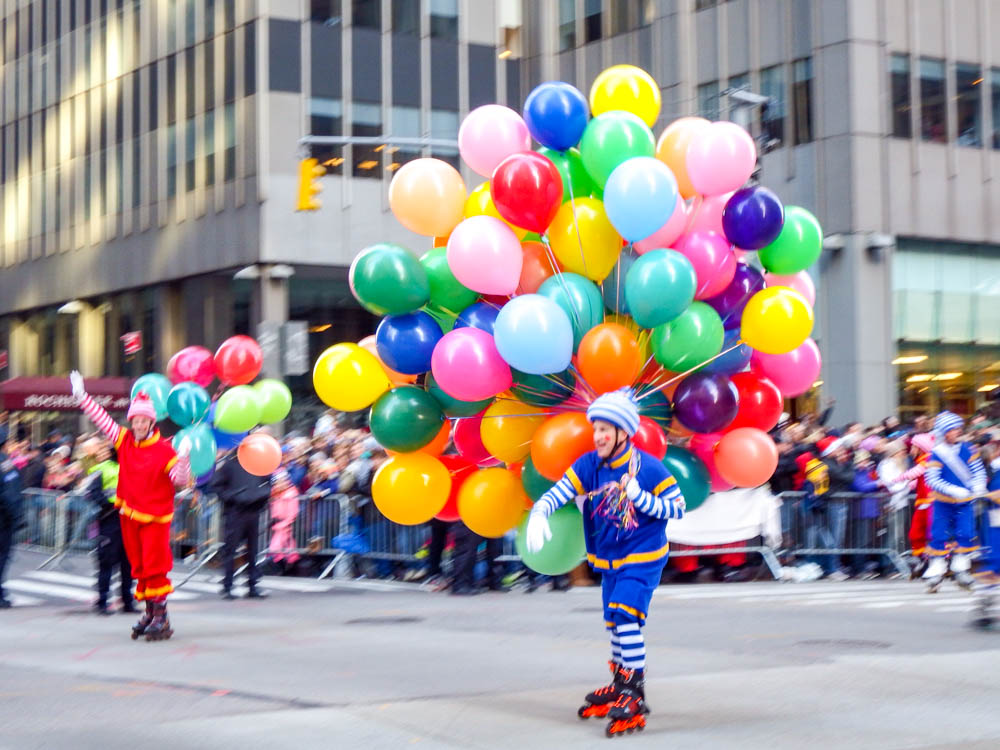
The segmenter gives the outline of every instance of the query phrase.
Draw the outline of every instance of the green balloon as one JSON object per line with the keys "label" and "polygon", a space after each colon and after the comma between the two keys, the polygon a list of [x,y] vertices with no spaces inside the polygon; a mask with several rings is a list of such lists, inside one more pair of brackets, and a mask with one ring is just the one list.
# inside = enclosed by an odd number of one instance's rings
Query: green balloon
{"label": "green balloon", "polygon": [[478,300],[478,294],[462,285],[455,277],[448,266],[445,247],[439,247],[432,249],[423,255],[419,261],[426,273],[429,285],[429,297],[431,305],[438,309],[459,312]]}
{"label": "green balloon", "polygon": [[378,398],[371,408],[369,420],[372,434],[383,447],[398,452],[410,452],[418,450],[428,444],[439,432],[445,417],[439,404],[431,394],[416,386],[402,386],[391,389]]}
{"label": "green balloon", "polygon": [[524,541],[528,515],[523,519],[518,529],[515,545],[522,562],[534,571],[544,575],[562,575],[577,567],[584,559],[586,552],[582,516],[575,504],[569,504],[559,509],[549,517],[549,523],[552,534],[552,538],[546,542],[538,552],[532,553],[527,550]]}
{"label": "green balloon", "polygon": [[263,379],[251,386],[257,391],[261,408],[260,423],[265,424],[272,424],[282,421],[289,414],[292,402],[292,394],[284,382],[274,379]]}
{"label": "green balloon", "polygon": [[451,396],[438,386],[431,373],[427,373],[425,383],[425,390],[435,398],[444,414],[450,417],[470,417],[478,414],[488,407],[495,400],[491,398],[472,402],[462,401]]}
{"label": "green balloon", "polygon": [[663,429],[665,433],[669,433],[672,421],[672,406],[669,400],[662,390],[645,395],[640,393],[639,410],[640,416],[645,416],[651,419],[655,422]]}
{"label": "green balloon", "polygon": [[589,121],[580,142],[580,152],[584,166],[598,189],[603,190],[608,178],[615,168],[628,159],[641,156],[651,157],[655,156],[655,140],[649,127],[636,115],[630,112],[616,110],[603,113]]}
{"label": "green balloon", "polygon": [[583,164],[579,151],[574,147],[562,152],[543,147],[537,152],[552,161],[559,171],[562,179],[563,189],[563,203],[573,199],[588,197],[595,188],[593,181]]}
{"label": "green balloon", "polygon": [[672,249],[655,249],[640,256],[632,265],[627,274],[625,282],[625,298],[629,312],[637,324],[644,328],[653,328],[673,320],[682,314],[694,300],[697,284],[696,274],[690,261],[682,253]]}
{"label": "green balloon", "polygon": [[527,494],[533,501],[537,502],[555,483],[549,480],[540,474],[534,466],[530,454],[524,461],[521,475],[522,483]]}
{"label": "green balloon", "polygon": [[239,433],[248,431],[259,423],[261,416],[261,406],[258,392],[252,387],[248,385],[240,385],[228,389],[219,398],[216,404],[214,416],[214,424],[221,432]]}
{"label": "green balloon", "polygon": [[593,327],[602,323],[604,319],[604,302],[600,290],[594,282],[581,275],[569,272],[561,272],[547,279],[540,286],[537,293],[553,300],[564,310],[572,326],[574,338],[573,347],[575,353],[584,335]]}
{"label": "green balloon", "polygon": [[822,229],[816,217],[806,209],[796,206],[786,206],[784,222],[781,232],[772,243],[759,250],[758,257],[764,268],[774,274],[789,275],[808,269],[819,257],[822,250]]}
{"label": "green balloon", "polygon": [[433,305],[429,304],[420,309],[430,315],[435,321],[443,333],[448,333],[453,329],[457,314],[437,307]]}
{"label": "green balloon", "polygon": [[684,498],[687,512],[693,510],[702,504],[707,498],[710,493],[710,485],[711,481],[709,471],[704,462],[689,450],[677,446],[671,445],[662,461],[664,465],[676,479],[678,487]]}
{"label": "green balloon", "polygon": [[156,412],[157,422],[163,419],[168,415],[167,404],[167,397],[173,385],[167,377],[159,373],[147,373],[137,379],[131,390],[131,399],[134,399],[139,391],[145,392],[150,399]]}
{"label": "green balloon", "polygon": [[543,408],[555,406],[567,400],[573,393],[576,383],[575,377],[569,369],[552,375],[538,375],[525,373],[511,368],[513,383],[512,392],[524,403],[531,406]]}
{"label": "green balloon", "polygon": [[541,236],[536,233],[528,232],[523,238],[522,242],[527,242],[531,241],[538,242],[542,242]]}
{"label": "green balloon", "polygon": [[381,243],[366,248],[354,259],[349,272],[350,287],[356,298],[365,308],[376,315],[401,314],[412,312],[427,303],[430,293],[430,286],[424,266],[408,251],[399,245]]}
{"label": "green balloon", "polygon": [[657,362],[669,371],[680,373],[700,365],[719,353],[722,349],[724,338],[724,328],[721,319],[716,311],[706,303],[699,301],[694,301],[685,312],[671,322],[658,326],[652,330],[651,341],[654,356]]}

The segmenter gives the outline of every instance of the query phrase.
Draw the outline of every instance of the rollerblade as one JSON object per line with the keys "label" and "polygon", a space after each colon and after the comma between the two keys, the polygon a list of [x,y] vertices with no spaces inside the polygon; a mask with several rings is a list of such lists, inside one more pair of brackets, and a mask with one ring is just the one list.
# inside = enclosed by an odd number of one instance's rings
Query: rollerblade
{"label": "rollerblade", "polygon": [[962,571],[955,573],[954,579],[956,584],[961,588],[967,591],[971,591],[975,581],[972,575],[967,571]]}
{"label": "rollerblade", "polygon": [[644,688],[644,675],[640,675],[637,670],[619,669],[618,678],[618,695],[616,700],[611,706],[607,714],[609,721],[606,730],[606,736],[610,737],[623,733],[631,733],[635,731],[642,731],[646,725],[645,715],[649,713],[649,708],[645,701]]}
{"label": "rollerblade", "polygon": [[149,641],[169,639],[172,635],[173,631],[170,625],[165,602],[157,602],[153,604],[153,619],[145,631],[145,639]]}
{"label": "rollerblade", "polygon": [[585,719],[593,717],[602,718],[606,716],[611,707],[618,698],[618,677],[621,667],[613,661],[608,661],[612,677],[611,683],[588,693],[585,699],[586,703],[578,709],[578,718]]}
{"label": "rollerblade", "polygon": [[137,640],[140,636],[144,634],[151,623],[153,619],[153,602],[146,600],[146,608],[145,612],[133,627],[131,636],[132,640]]}
{"label": "rollerblade", "polygon": [[944,580],[944,574],[927,579],[927,593],[932,594],[937,593]]}
{"label": "rollerblade", "polygon": [[974,617],[970,624],[974,627],[982,629],[989,629],[996,623],[996,619],[993,614],[994,598],[991,593],[984,593],[978,599]]}

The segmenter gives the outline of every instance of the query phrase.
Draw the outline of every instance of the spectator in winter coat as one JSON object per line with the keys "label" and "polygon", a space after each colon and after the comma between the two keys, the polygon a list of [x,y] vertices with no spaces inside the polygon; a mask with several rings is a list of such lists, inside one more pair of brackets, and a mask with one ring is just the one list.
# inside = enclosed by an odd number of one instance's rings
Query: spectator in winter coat
{"label": "spectator in winter coat", "polygon": [[[851,488],[853,492],[864,494],[854,501],[853,513],[854,517],[854,535],[847,543],[849,547],[870,548],[875,546],[877,520],[880,514],[880,498],[877,494],[882,486],[876,475],[875,468],[870,455],[866,451],[858,450],[854,456],[855,475]],[[851,573],[857,577],[864,580],[877,577],[879,565],[878,556],[866,554],[855,554],[851,562]]]}
{"label": "spectator in winter coat", "polygon": [[287,471],[280,469],[272,477],[270,507],[272,532],[269,547],[270,559],[281,567],[283,572],[288,572],[289,567],[295,564],[299,558],[295,545],[292,528],[299,513],[299,491],[290,481]]}

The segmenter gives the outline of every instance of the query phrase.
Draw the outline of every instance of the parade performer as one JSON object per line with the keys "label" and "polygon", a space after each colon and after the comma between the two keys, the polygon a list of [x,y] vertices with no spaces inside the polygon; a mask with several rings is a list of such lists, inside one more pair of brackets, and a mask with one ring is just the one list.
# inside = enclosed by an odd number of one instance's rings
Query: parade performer
{"label": "parade performer", "polygon": [[147,640],[165,640],[173,634],[166,607],[166,598],[174,590],[168,576],[173,560],[170,545],[170,529],[173,516],[175,487],[186,486],[190,475],[190,441],[183,440],[176,453],[168,440],[162,438],[156,427],[156,411],[145,392],[137,392],[127,412],[128,429],[118,425],[105,410],[86,393],[83,378],[76,370],[70,376],[73,393],[84,412],[112,443],[118,453],[119,473],[115,504],[119,509],[123,540],[134,578],[138,581],[134,598],[146,601],[146,612],[132,628],[132,639],[144,635]]}
{"label": "parade performer", "polygon": [[934,434],[923,433],[913,436],[912,445],[919,453],[916,458],[916,465],[903,476],[917,480],[914,509],[908,536],[911,546],[911,553],[918,562],[913,569],[910,580],[922,576],[929,564],[928,546],[932,500],[932,492],[927,484],[925,475],[928,461],[934,445]]}
{"label": "parade performer", "polygon": [[933,499],[929,553],[931,561],[924,575],[930,594],[938,590],[948,570],[948,543],[953,540],[958,544],[952,551],[951,567],[956,583],[963,588],[970,589],[974,580],[970,574],[971,564],[970,553],[978,549],[975,528],[973,500],[986,492],[986,473],[978,450],[972,443],[960,442],[964,421],[952,412],[944,411],[935,418],[935,445],[926,463],[925,482],[932,492]]}
{"label": "parade performer", "polygon": [[537,501],[530,514],[525,540],[528,551],[536,552],[552,537],[547,516],[575,498],[581,506],[589,565],[602,574],[602,594],[605,625],[610,634],[612,683],[588,694],[577,714],[582,718],[608,716],[607,736],[644,728],[647,709],[644,690],[645,648],[641,629],[645,623],[653,591],[658,586],[669,552],[666,530],[668,520],[682,518],[685,508],[684,500],[673,476],[659,460],[631,445],[640,422],[636,401],[629,388],[601,395],[587,409],[587,417],[593,426],[595,450],[582,455],[556,484]]}
{"label": "parade performer", "polygon": [[988,486],[989,492],[987,496],[990,500],[985,515],[984,531],[985,553],[979,560],[980,569],[977,575],[977,604],[972,623],[975,627],[988,628],[996,623],[995,609],[997,596],[1000,591],[1000,473],[995,473]]}

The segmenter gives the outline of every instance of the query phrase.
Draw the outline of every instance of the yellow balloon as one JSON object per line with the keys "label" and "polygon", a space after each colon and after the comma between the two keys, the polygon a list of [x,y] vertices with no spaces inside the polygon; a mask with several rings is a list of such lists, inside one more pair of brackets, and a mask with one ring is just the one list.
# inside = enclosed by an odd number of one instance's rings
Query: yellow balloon
{"label": "yellow balloon", "polygon": [[754,349],[767,354],[781,354],[789,352],[801,345],[812,332],[814,321],[813,310],[803,296],[789,287],[776,286],[763,289],[751,297],[744,310],[741,322],[741,336],[744,342]]}
{"label": "yellow balloon", "polygon": [[592,198],[578,198],[562,205],[548,229],[548,236],[554,253],[564,270],[574,272],[600,283],[613,269],[622,249],[622,239],[608,219],[602,201]]}
{"label": "yellow balloon", "polygon": [[468,477],[460,488],[457,501],[459,514],[466,526],[475,533],[485,537],[494,538],[502,536],[519,523],[525,513],[526,503],[526,495],[520,480],[509,470],[502,468],[489,468],[475,473]]}
{"label": "yellow balloon", "polygon": [[661,95],[659,86],[649,73],[635,66],[622,64],[610,67],[599,74],[592,85],[589,96],[591,113],[595,117],[605,112],[615,110],[625,110],[635,114],[651,127],[656,123],[661,107]]}
{"label": "yellow balloon", "polygon": [[529,454],[532,436],[545,419],[541,410],[527,405],[515,399],[497,399],[486,411],[481,422],[481,436],[484,447],[496,458],[508,464],[520,462]]}
{"label": "yellow balloon", "polygon": [[313,384],[319,398],[330,407],[343,411],[355,411],[369,407],[381,395],[391,387],[391,383],[378,359],[355,343],[341,343],[330,347],[321,354],[314,367]]}
{"label": "yellow balloon", "polygon": [[422,452],[394,455],[377,470],[372,482],[372,497],[377,508],[390,521],[404,525],[414,525],[426,523],[442,510],[448,499],[451,488],[451,476],[444,464],[436,458]]}
{"label": "yellow balloon", "polygon": [[528,230],[515,226],[502,217],[492,200],[489,181],[485,181],[476,187],[469,195],[465,202],[464,213],[465,218],[480,215],[486,215],[499,219],[509,226],[520,241],[526,236]]}

